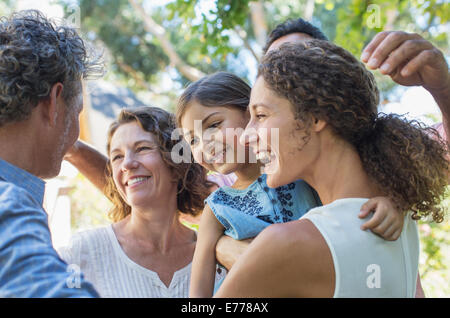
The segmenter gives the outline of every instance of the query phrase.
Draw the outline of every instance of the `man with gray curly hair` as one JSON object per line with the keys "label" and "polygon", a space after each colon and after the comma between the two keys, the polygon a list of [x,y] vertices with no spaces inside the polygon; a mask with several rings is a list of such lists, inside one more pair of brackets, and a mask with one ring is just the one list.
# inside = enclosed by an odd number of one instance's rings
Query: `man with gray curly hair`
{"label": "man with gray curly hair", "polygon": [[48,224],[47,215],[42,206],[45,186],[43,179],[58,176],[64,155],[77,139],[79,135],[79,115],[83,107],[82,80],[96,73],[102,73],[102,64],[90,58],[84,42],[73,28],[56,25],[36,10],[19,12],[0,19],[0,219],[0,297],[97,297],[98,295],[91,284],[85,281],[81,273],[67,271],[67,265],[58,256],[52,245]]}

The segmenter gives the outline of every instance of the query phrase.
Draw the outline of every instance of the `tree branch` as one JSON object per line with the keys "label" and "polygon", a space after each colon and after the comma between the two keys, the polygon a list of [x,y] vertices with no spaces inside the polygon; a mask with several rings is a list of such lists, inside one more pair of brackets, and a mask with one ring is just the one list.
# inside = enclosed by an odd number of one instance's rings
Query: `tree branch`
{"label": "tree branch", "polygon": [[136,82],[140,87],[150,92],[153,92],[153,90],[149,83],[145,81],[141,75],[133,68],[127,64],[120,60],[116,59],[116,62],[119,67],[125,72],[129,74]]}
{"label": "tree branch", "polygon": [[167,37],[167,35],[163,27],[156,23],[150,16],[146,14],[143,7],[134,0],[129,0],[129,2],[134,9],[134,10],[142,19],[144,23],[144,27],[146,31],[152,34],[160,41],[162,49],[167,55],[172,65],[179,70],[181,74],[182,74],[191,81],[195,81],[206,75],[196,68],[186,64],[179,56],[176,52],[172,44]]}
{"label": "tree branch", "polygon": [[306,6],[305,8],[304,19],[307,21],[311,21],[314,13],[315,5],[315,0],[307,0]]}
{"label": "tree branch", "polygon": [[240,26],[236,26],[234,31],[237,36],[242,40],[245,47],[249,50],[256,60],[258,62],[260,61],[260,57],[253,49],[248,41],[248,39],[246,35],[246,33]]}

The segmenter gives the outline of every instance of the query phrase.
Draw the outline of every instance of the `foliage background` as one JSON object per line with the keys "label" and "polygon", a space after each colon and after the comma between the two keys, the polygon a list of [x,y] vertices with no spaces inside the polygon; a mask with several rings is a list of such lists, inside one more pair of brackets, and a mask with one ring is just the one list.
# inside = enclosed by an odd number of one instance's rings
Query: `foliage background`
{"label": "foliage background", "polygon": [[[251,84],[254,80],[256,67],[268,32],[277,24],[289,18],[303,17],[322,29],[329,39],[359,56],[362,49],[377,32],[384,30],[400,30],[419,33],[442,50],[448,58],[450,51],[450,2],[446,0],[379,0],[375,1],[359,0],[303,0],[297,1],[269,0],[261,1],[233,0],[47,0],[52,3],[62,5],[66,14],[79,13],[80,30],[87,39],[104,49],[109,71],[105,79],[131,89],[142,99],[169,110],[173,110],[177,98],[187,83],[209,73],[220,70],[228,70],[244,78]],[[421,251],[420,266],[423,287],[428,297],[450,297],[450,243],[448,233],[450,226],[448,216],[442,224],[420,222]],[[106,213],[110,206],[108,200],[82,176],[78,176],[70,181],[72,186],[72,231],[76,231],[109,224]],[[388,77],[375,73],[384,104],[399,101],[406,89],[396,85]],[[27,0],[3,0],[0,4],[0,15],[9,14]],[[442,118],[435,114],[426,114],[432,122],[439,122]],[[449,206],[450,196],[442,204]]]}

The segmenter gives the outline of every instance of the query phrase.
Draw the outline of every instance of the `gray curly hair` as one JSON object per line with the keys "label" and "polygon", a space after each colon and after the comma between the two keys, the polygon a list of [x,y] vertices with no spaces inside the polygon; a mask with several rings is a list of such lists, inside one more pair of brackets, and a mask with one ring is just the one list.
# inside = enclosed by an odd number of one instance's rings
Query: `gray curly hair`
{"label": "gray curly hair", "polygon": [[62,96],[69,106],[71,99],[78,94],[81,80],[97,75],[103,75],[104,69],[100,56],[90,56],[84,42],[73,28],[65,26],[58,26],[47,18],[40,12],[36,10],[28,10],[15,13],[8,17],[0,17],[0,127],[7,123],[17,122],[27,119],[38,102],[48,97],[54,84],[61,82],[64,86]]}

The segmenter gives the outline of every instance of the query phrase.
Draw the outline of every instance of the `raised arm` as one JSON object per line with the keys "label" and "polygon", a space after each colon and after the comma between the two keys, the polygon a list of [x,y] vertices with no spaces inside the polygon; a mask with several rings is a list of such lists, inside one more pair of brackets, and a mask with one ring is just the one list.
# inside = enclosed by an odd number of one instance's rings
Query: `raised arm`
{"label": "raised arm", "polygon": [[[442,123],[446,134],[446,136],[450,136],[450,83],[447,88],[439,92],[431,92],[431,93],[436,101],[441,110],[443,117]],[[447,139],[447,143],[449,142]]]}
{"label": "raised arm", "polygon": [[87,177],[89,181],[93,183],[97,188],[104,192],[106,184],[106,178],[105,171],[107,163],[107,157],[102,154],[97,150],[95,148],[80,140],[78,140],[66,155],[64,159],[74,165],[83,175]]}
{"label": "raised arm", "polygon": [[444,127],[448,137],[450,134],[450,77],[448,65],[442,52],[418,34],[399,31],[386,31],[378,33],[362,52],[361,59],[372,69],[379,69],[382,74],[389,75],[396,83],[406,86],[422,86],[429,91],[434,98],[442,113]]}

